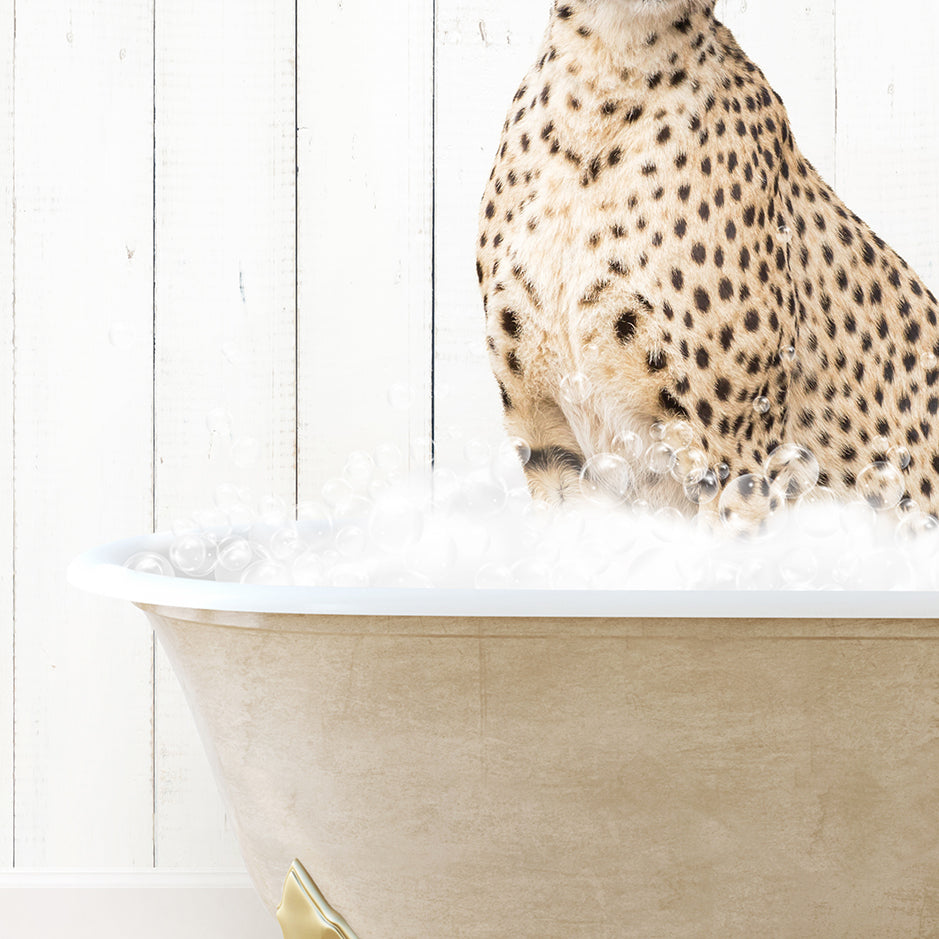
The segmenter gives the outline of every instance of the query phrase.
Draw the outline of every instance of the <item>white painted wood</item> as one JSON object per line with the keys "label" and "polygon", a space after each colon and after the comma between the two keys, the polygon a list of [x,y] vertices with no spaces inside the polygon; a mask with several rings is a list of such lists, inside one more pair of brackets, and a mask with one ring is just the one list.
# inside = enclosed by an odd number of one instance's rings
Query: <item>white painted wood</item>
{"label": "white painted wood", "polygon": [[36,866],[149,866],[152,857],[151,706],[151,637],[132,610],[65,588],[65,564],[85,546],[151,525],[151,162],[152,144],[151,20],[149,3],[104,2],[78,5],[51,0],[42,4],[17,4],[15,71],[16,202],[15,481],[16,728],[15,863]]}
{"label": "white painted wood", "polygon": [[389,442],[423,464],[429,453],[430,409],[432,27],[433,0],[380,4],[365,0],[299,5],[298,37],[299,375],[300,494],[314,498],[328,478],[339,474],[349,453]]}
{"label": "white painted wood", "polygon": [[245,877],[140,872],[135,874],[38,872],[0,875],[0,926],[5,937],[67,936],[71,939],[124,939],[131,934],[136,939],[279,939],[282,934],[276,921],[267,911]]}
{"label": "white painted wood", "polygon": [[939,36],[939,8],[930,0],[905,0],[890,12],[895,15],[859,15],[856,5],[848,0],[838,0],[838,132],[837,136],[838,190],[844,201],[921,274],[933,290],[939,289]]}
{"label": "white painted wood", "polygon": [[496,443],[503,437],[501,405],[486,353],[484,316],[475,270],[475,257],[479,204],[490,171],[507,111],[519,82],[533,62],[548,22],[550,4],[544,0],[518,0],[512,3],[484,0],[468,4],[459,0],[439,0],[437,7],[436,178],[435,435],[438,465],[454,468],[466,467],[465,442],[474,438]]}
{"label": "white painted wood", "polygon": [[[156,23],[156,502],[158,527],[170,527],[175,519],[211,505],[214,488],[226,481],[272,491],[292,503],[295,491],[295,282],[294,3],[287,0],[262,5],[160,0]],[[175,676],[160,650],[157,657],[156,738],[156,863],[162,867],[238,867],[242,864]]]}
{"label": "white painted wood", "polygon": [[835,183],[835,0],[803,0],[797,3],[774,0],[719,0],[715,13],[734,33],[742,48],[762,70],[773,87],[782,97],[786,105],[794,135],[803,153],[829,182]]}
{"label": "white painted wood", "polygon": [[13,243],[14,228],[13,205],[13,65],[14,31],[13,0],[0,0],[0,871],[13,865],[13,665],[14,636],[13,625],[13,420],[14,398],[13,372],[13,279],[14,266]]}

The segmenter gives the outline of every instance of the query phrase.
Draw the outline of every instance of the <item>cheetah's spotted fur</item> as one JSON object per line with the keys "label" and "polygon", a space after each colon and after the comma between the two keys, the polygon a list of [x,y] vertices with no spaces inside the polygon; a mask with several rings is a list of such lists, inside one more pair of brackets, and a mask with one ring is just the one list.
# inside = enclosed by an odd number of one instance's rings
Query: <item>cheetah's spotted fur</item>
{"label": "cheetah's spotted fur", "polygon": [[[939,389],[937,301],[910,267],[839,200],[793,141],[783,102],[713,14],[713,0],[556,0],[543,48],[515,96],[482,205],[477,271],[484,299],[490,356],[502,394],[507,431],[528,440],[534,453],[526,469],[532,494],[555,502],[573,492],[584,461],[596,452],[617,451],[616,436],[630,429],[646,436],[653,421],[685,416],[712,466],[726,461],[734,477],[759,471],[767,455],[782,442],[796,441],[814,450],[823,468],[822,483],[846,494],[864,465],[884,459],[883,440],[909,448],[913,460],[904,472],[907,494],[926,512],[939,513]],[[683,502],[677,485],[649,477],[643,497],[660,504]],[[588,377],[590,394],[581,402],[561,395],[561,379],[576,372]],[[752,404],[765,395],[772,406],[764,416]]]}

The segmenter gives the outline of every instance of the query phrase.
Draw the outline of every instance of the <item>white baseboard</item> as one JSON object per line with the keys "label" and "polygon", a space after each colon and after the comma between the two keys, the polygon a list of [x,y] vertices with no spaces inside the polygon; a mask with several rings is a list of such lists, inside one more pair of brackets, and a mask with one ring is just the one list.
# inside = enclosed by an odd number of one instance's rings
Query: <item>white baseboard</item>
{"label": "white baseboard", "polygon": [[245,873],[143,871],[139,872],[33,871],[0,872],[0,935],[28,939],[63,936],[73,939],[212,939],[282,939],[276,919],[262,905]]}

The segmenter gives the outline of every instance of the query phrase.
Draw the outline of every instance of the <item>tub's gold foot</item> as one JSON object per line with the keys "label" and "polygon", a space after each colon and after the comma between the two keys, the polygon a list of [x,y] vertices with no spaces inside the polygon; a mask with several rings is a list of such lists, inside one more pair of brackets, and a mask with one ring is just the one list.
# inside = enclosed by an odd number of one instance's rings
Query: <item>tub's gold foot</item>
{"label": "tub's gold foot", "polygon": [[295,859],[286,878],[281,902],[277,910],[277,918],[281,926],[285,939],[356,939],[355,934],[342,917],[331,908],[301,863]]}

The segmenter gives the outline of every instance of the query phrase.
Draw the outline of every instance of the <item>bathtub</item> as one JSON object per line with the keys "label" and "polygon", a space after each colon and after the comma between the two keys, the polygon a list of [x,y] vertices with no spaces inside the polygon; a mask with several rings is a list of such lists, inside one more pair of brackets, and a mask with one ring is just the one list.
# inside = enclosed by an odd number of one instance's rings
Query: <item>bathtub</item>
{"label": "bathtub", "polygon": [[76,559],[69,576],[78,587],[133,602],[146,613],[182,682],[257,891],[291,939],[568,939],[667,939],[724,937],[912,937],[939,935],[939,599],[932,593],[617,592],[358,590],[260,587],[153,577],[120,566],[135,551],[166,548],[168,537],[156,535],[111,544]]}

